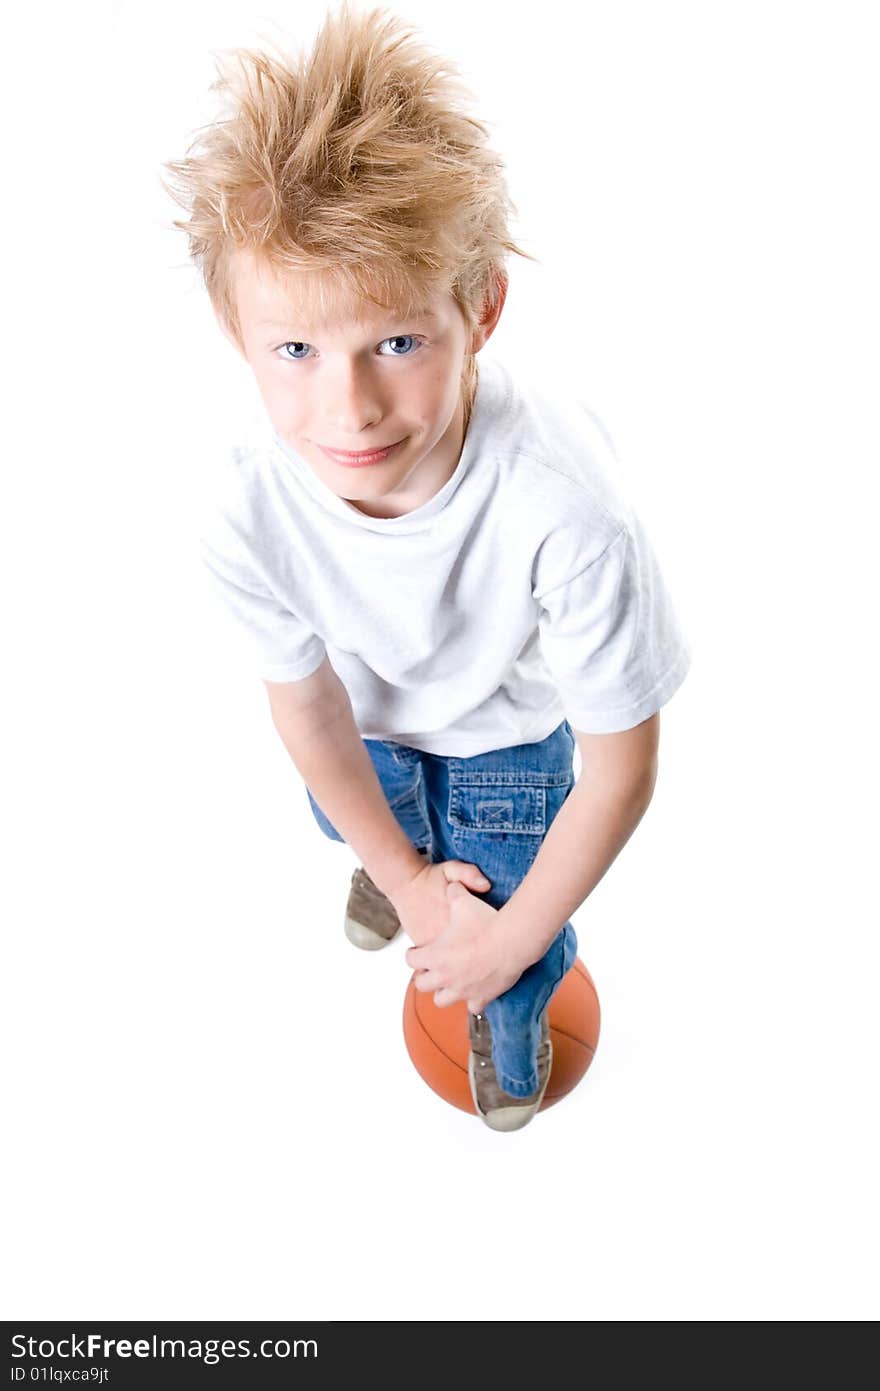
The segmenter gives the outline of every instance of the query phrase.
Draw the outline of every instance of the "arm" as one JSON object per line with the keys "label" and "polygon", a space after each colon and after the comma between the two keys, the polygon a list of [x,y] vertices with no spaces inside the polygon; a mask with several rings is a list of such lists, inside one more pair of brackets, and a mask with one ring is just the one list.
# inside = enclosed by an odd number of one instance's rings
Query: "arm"
{"label": "arm", "polygon": [[266,682],[273,723],[293,762],[321,809],[360,859],[371,879],[388,896],[402,883],[416,876],[425,864],[392,813],[355,722],[347,690],[326,657],[316,671],[304,680],[287,683]]}
{"label": "arm", "polygon": [[371,879],[393,904],[404,931],[416,942],[425,944],[449,924],[448,883],[458,881],[477,891],[485,891],[490,885],[476,865],[456,860],[431,865],[417,852],[391,810],[355,721],[347,691],[326,658],[312,675],[295,683],[266,683],[273,722],[294,763],[318,804],[348,845],[356,852]]}
{"label": "arm", "polygon": [[553,822],[526,877],[500,912],[506,941],[521,963],[520,971],[540,959],[569,917],[594,889],[638,826],[651,800],[656,782],[660,712],[634,728],[617,734],[589,735],[573,730],[582,756],[582,773]]}
{"label": "arm", "polygon": [[435,1002],[442,1007],[464,998],[475,1013],[513,984],[530,964],[540,959],[566,921],[600,881],[638,825],[652,797],[657,773],[659,712],[628,732],[593,736],[574,731],[582,756],[582,773],[547,832],[532,867],[507,903],[499,911],[452,885],[447,892],[453,906],[451,927],[430,945],[407,950],[406,962],[417,971],[416,988],[435,991]]}

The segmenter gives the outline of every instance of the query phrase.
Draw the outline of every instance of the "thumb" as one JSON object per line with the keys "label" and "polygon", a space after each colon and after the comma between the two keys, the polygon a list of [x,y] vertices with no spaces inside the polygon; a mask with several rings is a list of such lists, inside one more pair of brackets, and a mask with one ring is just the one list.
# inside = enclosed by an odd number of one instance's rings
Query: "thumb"
{"label": "thumb", "polygon": [[484,892],[491,887],[491,882],[479,869],[477,865],[467,862],[456,861],[449,863],[450,877],[466,885],[477,892]]}
{"label": "thumb", "polygon": [[448,898],[453,900],[468,897],[467,889],[458,880],[454,880],[447,883],[446,890]]}
{"label": "thumb", "polygon": [[483,892],[491,887],[491,882],[479,869],[476,865],[469,865],[463,879],[471,888],[478,892]]}

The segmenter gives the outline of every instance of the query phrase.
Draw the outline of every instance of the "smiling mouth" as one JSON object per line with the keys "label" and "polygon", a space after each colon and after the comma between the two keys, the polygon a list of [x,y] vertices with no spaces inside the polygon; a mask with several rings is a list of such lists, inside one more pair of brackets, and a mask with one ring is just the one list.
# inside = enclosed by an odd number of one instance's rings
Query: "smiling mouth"
{"label": "smiling mouth", "polygon": [[357,467],[379,462],[385,459],[391,451],[405,441],[401,440],[389,445],[371,450],[353,451],[336,450],[322,445],[318,446],[325,454],[333,460],[346,466]]}

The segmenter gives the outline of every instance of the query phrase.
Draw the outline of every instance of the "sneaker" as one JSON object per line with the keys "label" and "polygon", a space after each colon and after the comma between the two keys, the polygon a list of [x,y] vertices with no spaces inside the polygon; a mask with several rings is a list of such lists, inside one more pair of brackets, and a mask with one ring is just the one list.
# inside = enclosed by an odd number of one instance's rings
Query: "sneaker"
{"label": "sneaker", "polygon": [[477,1113],[489,1128],[504,1132],[516,1130],[528,1124],[539,1108],[548,1084],[552,1063],[552,1049],[546,1008],[541,1017],[541,1033],[537,1057],[539,1085],[537,1091],[527,1097],[514,1097],[502,1090],[499,1085],[492,1057],[490,1025],[484,1014],[468,1014],[470,1046],[468,1072],[472,1096]]}
{"label": "sneaker", "polygon": [[[364,950],[379,950],[388,945],[397,935],[400,930],[400,921],[390,901],[378,888],[364,869],[360,867],[353,871],[344,924],[345,935],[352,944]],[[418,851],[423,856],[428,856],[428,851],[424,849]]]}

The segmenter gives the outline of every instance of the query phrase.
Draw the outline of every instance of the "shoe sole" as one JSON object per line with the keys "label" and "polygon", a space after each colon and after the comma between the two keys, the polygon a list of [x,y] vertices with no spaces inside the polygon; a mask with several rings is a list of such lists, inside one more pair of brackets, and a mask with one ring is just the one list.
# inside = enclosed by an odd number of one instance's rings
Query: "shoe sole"
{"label": "shoe sole", "polygon": [[401,930],[399,926],[391,937],[385,937],[350,917],[346,916],[344,924],[345,935],[352,944],[361,949],[371,951],[379,950],[389,945],[399,934]]}
{"label": "shoe sole", "polygon": [[[347,915],[344,922],[344,929],[346,937],[352,944],[361,949],[371,951],[380,950],[390,944],[399,934],[401,930],[399,925],[393,934],[389,937],[384,936],[360,922]],[[419,854],[430,862],[430,851],[425,847],[416,847]]]}
{"label": "shoe sole", "polygon": [[552,1041],[548,1040],[548,1064],[547,1077],[535,1103],[528,1107],[515,1107],[499,1108],[487,1113],[480,1109],[477,1099],[473,1050],[469,1052],[468,1073],[473,1103],[479,1117],[487,1127],[496,1131],[508,1133],[524,1127],[529,1123],[539,1109],[548,1085],[552,1070],[553,1056]]}

